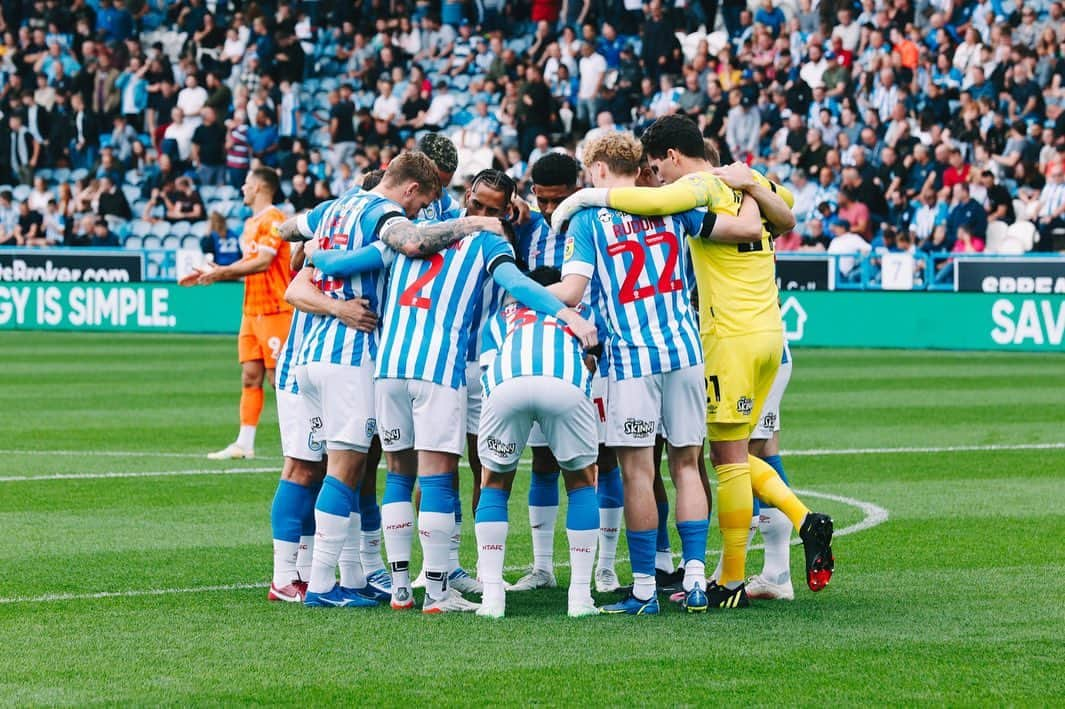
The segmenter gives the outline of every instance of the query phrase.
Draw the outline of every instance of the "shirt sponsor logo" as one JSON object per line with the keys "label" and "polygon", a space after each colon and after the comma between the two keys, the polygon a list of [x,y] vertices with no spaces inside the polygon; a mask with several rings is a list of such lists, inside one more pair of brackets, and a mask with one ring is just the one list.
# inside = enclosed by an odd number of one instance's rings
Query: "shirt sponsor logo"
{"label": "shirt sponsor logo", "polygon": [[750,415],[753,410],[753,400],[747,396],[741,396],[737,402],[737,412],[743,416]]}
{"label": "shirt sponsor logo", "polygon": [[773,429],[776,423],[777,415],[773,412],[771,412],[762,417],[762,427],[768,429]]}
{"label": "shirt sponsor logo", "polygon": [[646,438],[654,435],[656,429],[656,425],[654,421],[643,420],[632,418],[624,420],[623,429],[625,435],[637,438]]}
{"label": "shirt sponsor logo", "polygon": [[400,429],[396,428],[394,429],[382,430],[379,434],[383,443],[393,443],[399,440],[401,435]]}
{"label": "shirt sponsor logo", "polygon": [[493,437],[488,437],[485,441],[486,447],[492,452],[501,456],[513,456],[516,451],[516,444],[512,443],[505,443]]}

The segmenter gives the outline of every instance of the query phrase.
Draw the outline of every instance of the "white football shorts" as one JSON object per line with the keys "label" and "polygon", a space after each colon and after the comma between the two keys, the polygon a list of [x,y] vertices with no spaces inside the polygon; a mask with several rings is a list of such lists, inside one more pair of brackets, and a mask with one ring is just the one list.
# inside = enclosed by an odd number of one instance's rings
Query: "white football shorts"
{"label": "white football shorts", "polygon": [[621,380],[610,377],[608,384],[606,435],[606,445],[612,447],[649,447],[654,445],[656,433],[660,433],[672,446],[679,447],[701,445],[705,438],[706,389],[703,365],[698,365],[669,372]]}
{"label": "white football shorts", "polygon": [[764,440],[772,438],[774,433],[780,430],[780,409],[783,396],[786,391],[792,372],[792,362],[790,358],[787,362],[781,364],[762,409],[760,418],[749,438],[756,440]]}
{"label": "white football shorts", "polygon": [[296,374],[301,396],[305,397],[307,409],[311,414],[321,418],[322,430],[318,437],[325,441],[327,450],[354,450],[364,452],[368,451],[376,429],[373,365],[355,366],[318,362],[311,362],[297,368]]}
{"label": "white football shorts", "polygon": [[465,449],[467,392],[465,387],[456,389],[421,380],[382,378],[375,382],[376,409],[378,417],[378,433],[384,451],[391,452],[411,449],[449,453],[461,455]]}
{"label": "white football shorts", "polygon": [[275,391],[282,448],[285,457],[312,462],[321,462],[325,449],[325,442],[321,439],[322,427],[322,418],[310,412],[303,394],[281,390]]}
{"label": "white football shorts", "polygon": [[594,404],[578,387],[554,377],[538,376],[524,376],[507,380],[495,387],[484,402],[478,444],[478,453],[484,467],[494,472],[509,472],[514,470],[528,442],[534,423],[538,423],[547,444],[564,470],[577,471],[595,463],[598,456],[597,416]]}
{"label": "white football shorts", "polygon": [[466,429],[468,433],[478,433],[482,406],[481,368],[479,362],[468,362],[466,367],[467,397]]}

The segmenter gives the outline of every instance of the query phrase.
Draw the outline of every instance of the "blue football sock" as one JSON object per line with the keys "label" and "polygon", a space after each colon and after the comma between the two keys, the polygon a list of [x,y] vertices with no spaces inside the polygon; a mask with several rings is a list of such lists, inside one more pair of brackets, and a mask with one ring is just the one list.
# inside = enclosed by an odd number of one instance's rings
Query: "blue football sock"
{"label": "blue football sock", "polygon": [[597,495],[599,507],[604,509],[619,508],[623,506],[623,489],[621,472],[619,466],[605,473],[600,473],[598,480]]}
{"label": "blue football sock", "polygon": [[419,510],[422,512],[443,513],[454,515],[456,495],[452,486],[452,482],[455,472],[438,475],[419,477],[422,492],[421,503]]}
{"label": "blue football sock", "polygon": [[475,516],[475,522],[479,523],[494,522],[508,522],[508,514],[509,491],[495,488],[482,488]]}
{"label": "blue football sock", "polygon": [[410,502],[412,499],[415,481],[414,477],[388,472],[386,476],[386,484],[382,504],[387,504],[401,502]]}
{"label": "blue football sock", "polygon": [[590,486],[574,489],[568,493],[568,505],[566,525],[569,530],[597,530],[599,526],[598,505],[595,489]]}
{"label": "blue football sock", "polygon": [[376,496],[360,496],[359,501],[359,505],[361,516],[361,531],[368,532],[379,530],[381,527],[381,511],[377,501]]}
{"label": "blue football sock", "polygon": [[708,519],[704,518],[700,520],[691,520],[676,523],[681,541],[683,561],[686,563],[690,561],[697,561],[705,564],[708,530]]}
{"label": "blue football sock", "polygon": [[333,515],[346,518],[350,516],[355,503],[356,493],[353,489],[335,477],[327,476],[315,506],[317,510]]}
{"label": "blue football sock", "polygon": [[630,563],[634,577],[634,594],[641,600],[648,600],[653,593],[655,582],[655,547],[657,530],[653,529],[638,531],[627,529],[626,534],[629,547]]}
{"label": "blue football sock", "polygon": [[668,528],[669,506],[668,501],[656,502],[658,513],[658,524],[656,538],[656,550],[666,552],[671,551],[671,546]]}
{"label": "blue football sock", "polygon": [[530,507],[557,507],[559,503],[559,489],[558,482],[560,474],[558,470],[550,473],[542,473],[532,472],[528,501]]}
{"label": "blue football sock", "polygon": [[[282,541],[298,543],[304,526],[304,521],[308,508],[313,509],[313,498],[311,489],[293,482],[281,479],[279,483],[273,499],[271,511],[271,521],[273,538]],[[313,528],[313,511],[311,515]]]}

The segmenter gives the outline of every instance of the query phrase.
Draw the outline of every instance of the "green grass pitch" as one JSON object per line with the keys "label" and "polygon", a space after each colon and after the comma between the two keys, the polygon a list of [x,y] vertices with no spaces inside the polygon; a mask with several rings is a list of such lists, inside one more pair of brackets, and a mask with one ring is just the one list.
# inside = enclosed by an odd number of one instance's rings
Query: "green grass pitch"
{"label": "green grass pitch", "polygon": [[[256,460],[220,465],[201,457],[234,437],[239,383],[234,338],[4,333],[0,341],[0,703],[10,704],[561,705],[587,706],[889,704],[1062,705],[1065,670],[1065,359],[1056,356],[799,350],[783,413],[785,466],[810,503],[836,517],[836,530],[877,521],[880,508],[888,520],[837,539],[837,572],[829,589],[814,595],[802,585],[801,548],[793,553],[794,603],[761,602],[747,611],[688,616],[668,607],[660,617],[565,618],[565,590],[510,595],[504,621],[389,611],[314,610],[265,602],[271,558],[268,514],[280,459],[272,394],[268,396]],[[508,566],[515,570],[532,560],[524,498],[528,478],[520,476],[512,502]],[[475,555],[470,514],[464,536],[463,560],[469,569]],[[761,553],[751,553],[748,571],[760,569]],[[560,529],[555,561],[567,557]]]}

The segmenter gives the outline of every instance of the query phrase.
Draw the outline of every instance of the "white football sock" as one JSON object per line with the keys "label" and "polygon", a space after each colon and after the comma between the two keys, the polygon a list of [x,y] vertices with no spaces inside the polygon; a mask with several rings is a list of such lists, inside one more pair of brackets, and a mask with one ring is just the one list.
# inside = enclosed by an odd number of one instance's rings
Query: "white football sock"
{"label": "white football sock", "polygon": [[339,556],[347,537],[350,524],[349,518],[335,515],[315,509],[316,535],[308,591],[315,593],[326,593],[336,585],[336,570]]}
{"label": "white football sock", "polygon": [[793,525],[785,514],[776,508],[762,508],[759,523],[759,528],[765,544],[765,556],[762,576],[771,583],[785,584],[790,581],[790,542]]}
{"label": "white football sock", "polygon": [[509,526],[508,522],[477,522],[474,527],[479,551],[478,562],[479,577],[485,587],[482,598],[486,603],[504,599],[503,578],[503,572],[505,556],[505,547]]}
{"label": "white football sock", "polygon": [[618,542],[619,538],[623,513],[623,507],[616,508],[599,508],[600,527],[598,535],[598,561],[595,569],[614,569]]}
{"label": "white football sock", "polygon": [[299,543],[299,549],[296,562],[296,567],[299,579],[306,582],[310,576],[314,544],[314,535],[301,535]]}
{"label": "white football sock", "polygon": [[419,536],[423,552],[427,596],[435,601],[444,597],[446,590],[446,580],[448,568],[448,556],[449,540],[455,526],[453,513],[445,513],[421,511],[418,516]]}
{"label": "white football sock", "polygon": [[354,510],[349,517],[349,529],[348,534],[339,556],[340,583],[341,587],[359,589],[366,587],[365,573],[362,567],[360,550],[361,534],[361,514]]}
{"label": "white football sock", "polygon": [[532,530],[532,536],[534,559],[534,569],[539,569],[553,573],[553,551],[554,533],[558,510],[558,506],[529,506],[529,519]]}
{"label": "white football sock", "polygon": [[697,581],[705,590],[706,586],[705,563],[695,560],[690,560],[684,564],[684,572],[683,587],[684,591],[690,591]]}
{"label": "white football sock", "polygon": [[671,550],[658,550],[655,555],[655,566],[657,570],[659,570],[671,573],[675,570],[673,556]]}
{"label": "white football sock", "polygon": [[414,530],[414,508],[410,501],[385,504],[381,506],[383,535],[387,558],[392,570],[393,586],[410,586],[409,568]]}
{"label": "white football sock", "polygon": [[579,530],[567,529],[567,537],[569,545],[569,554],[571,569],[571,577],[568,594],[570,602],[581,601],[587,601],[590,597],[590,589],[599,531],[595,529],[587,530]]}
{"label": "white football sock", "polygon": [[656,583],[654,575],[638,573],[633,573],[633,594],[638,600],[647,601],[651,599],[656,593]]}
{"label": "white football sock", "polygon": [[362,531],[360,537],[360,556],[364,573],[368,576],[380,570],[385,568],[384,562],[381,555],[381,530],[377,529],[370,531]]}
{"label": "white football sock", "polygon": [[246,451],[254,451],[256,432],[257,427],[252,425],[241,425],[239,429],[236,445]]}
{"label": "white football sock", "polygon": [[273,585],[279,588],[283,588],[297,578],[297,558],[299,551],[299,543],[273,539],[274,554],[273,577]]}
{"label": "white football sock", "polygon": [[461,566],[459,557],[459,553],[461,541],[462,525],[460,521],[454,521],[452,531],[448,543],[448,571],[449,573],[457,569]]}

